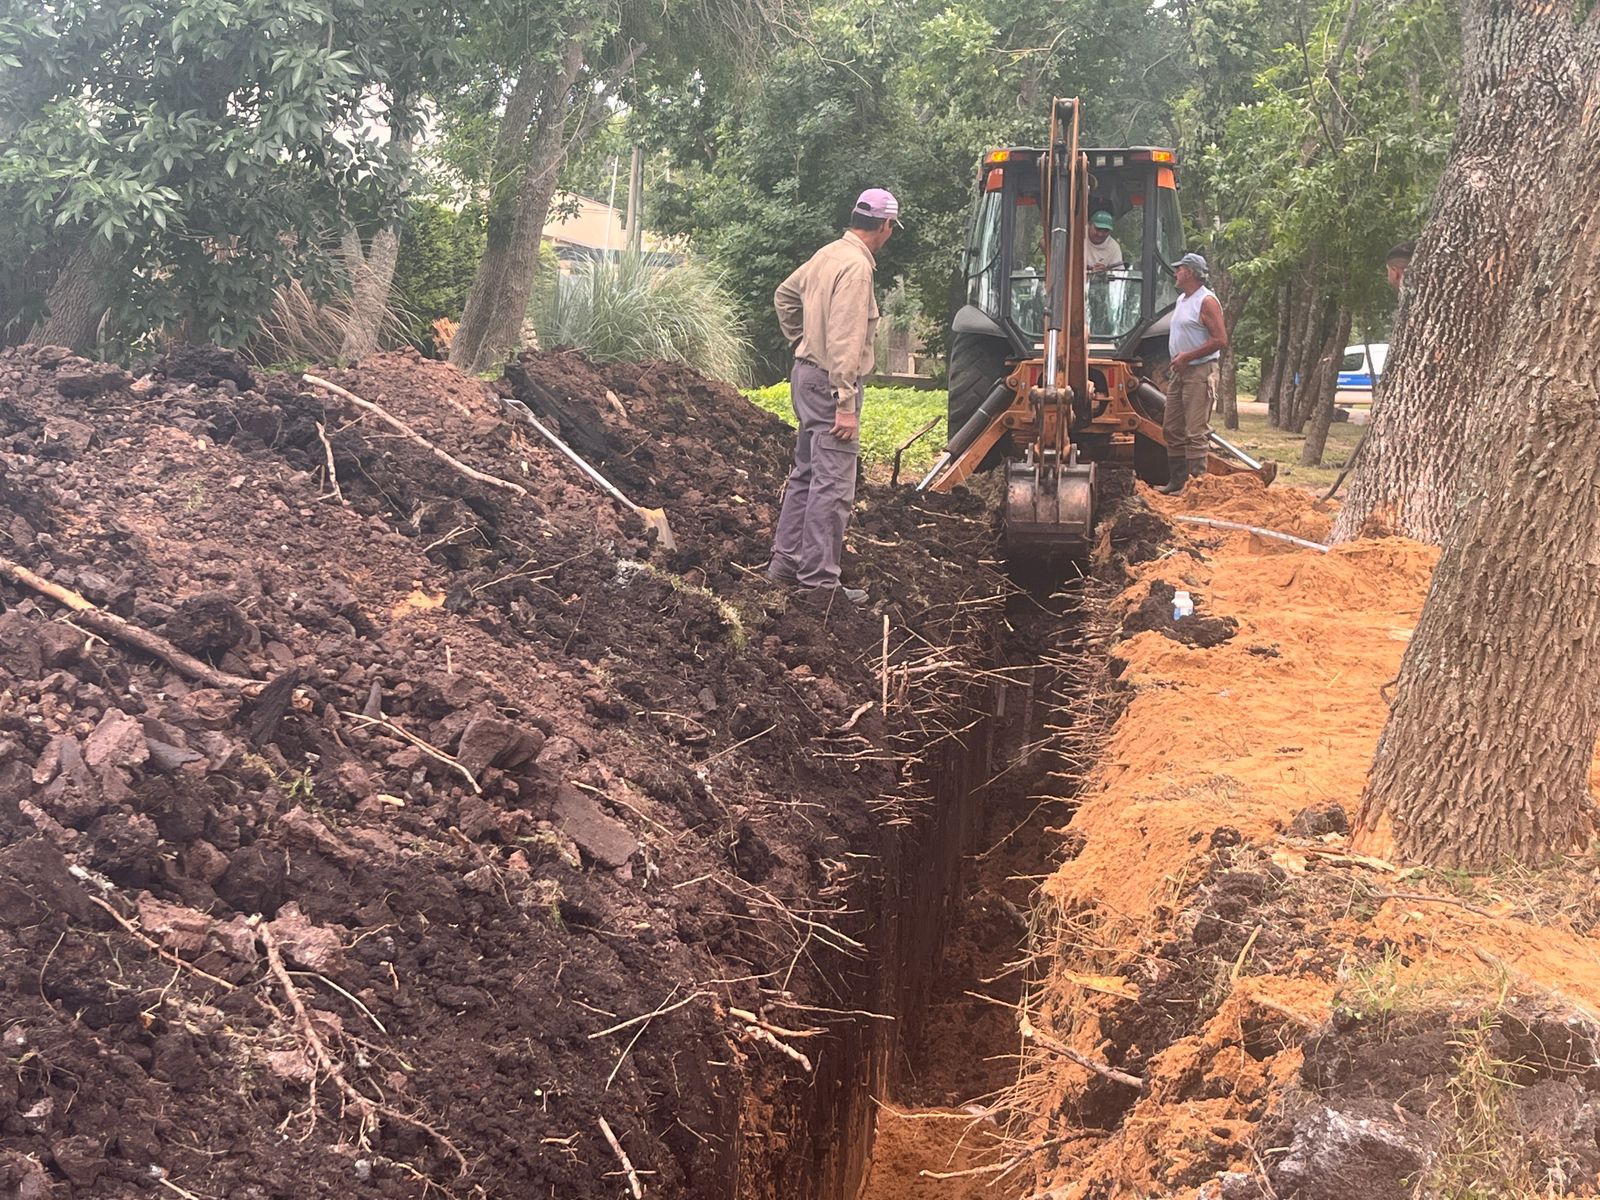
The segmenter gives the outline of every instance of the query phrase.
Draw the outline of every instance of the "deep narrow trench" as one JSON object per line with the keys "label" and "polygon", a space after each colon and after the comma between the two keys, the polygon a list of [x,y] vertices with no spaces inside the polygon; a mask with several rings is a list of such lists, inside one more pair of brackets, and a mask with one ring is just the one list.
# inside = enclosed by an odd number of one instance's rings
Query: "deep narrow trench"
{"label": "deep narrow trench", "polygon": [[1083,651],[1079,607],[1085,587],[1056,575],[1021,579],[1005,610],[999,676],[1008,681],[995,689],[995,716],[971,790],[968,840],[943,918],[925,1001],[919,1011],[907,1013],[885,1093],[874,1098],[876,1125],[873,1150],[858,1200],[1003,1200],[1024,1194],[1022,1172],[997,1170],[1012,1154],[1002,1141],[1006,1091],[1017,1077],[1020,1044],[1015,1012],[1027,980],[1029,916],[1038,884],[1053,870],[1062,842],[1055,828],[1069,820],[1074,802],[1072,784],[1061,775],[1059,727],[1077,674],[1066,666]]}

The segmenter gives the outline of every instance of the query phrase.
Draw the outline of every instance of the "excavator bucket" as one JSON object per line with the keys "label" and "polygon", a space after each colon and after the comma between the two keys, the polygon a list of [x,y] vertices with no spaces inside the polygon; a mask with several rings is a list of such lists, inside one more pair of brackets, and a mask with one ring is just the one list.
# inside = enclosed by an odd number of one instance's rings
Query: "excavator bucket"
{"label": "excavator bucket", "polygon": [[1029,461],[1012,463],[1007,466],[1004,538],[1008,548],[1074,554],[1086,553],[1091,543],[1096,519],[1095,498],[1097,489],[1096,464],[1077,464],[1075,451],[1064,466],[1051,468]]}

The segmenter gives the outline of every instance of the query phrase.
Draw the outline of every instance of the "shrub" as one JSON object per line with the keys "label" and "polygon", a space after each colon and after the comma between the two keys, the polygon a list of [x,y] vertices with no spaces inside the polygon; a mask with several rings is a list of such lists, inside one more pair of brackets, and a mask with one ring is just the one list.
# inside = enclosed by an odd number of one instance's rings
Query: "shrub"
{"label": "shrub", "polygon": [[400,338],[428,354],[441,352],[435,336],[435,322],[441,318],[459,320],[484,246],[485,235],[481,213],[473,209],[457,212],[429,199],[412,203],[404,223],[393,289],[394,300],[409,316]]}
{"label": "shrub", "polygon": [[748,376],[749,347],[738,321],[735,302],[719,273],[694,261],[671,267],[656,265],[643,256],[627,254],[583,263],[572,275],[548,278],[537,284],[528,315],[543,347],[570,346],[602,362],[661,360],[683,362],[712,377],[741,384]]}

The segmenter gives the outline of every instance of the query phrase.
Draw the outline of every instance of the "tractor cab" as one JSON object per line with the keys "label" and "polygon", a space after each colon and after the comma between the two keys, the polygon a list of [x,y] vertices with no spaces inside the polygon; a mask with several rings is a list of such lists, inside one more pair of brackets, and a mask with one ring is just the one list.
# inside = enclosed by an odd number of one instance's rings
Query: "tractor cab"
{"label": "tractor cab", "polygon": [[[1097,357],[1141,358],[1165,356],[1166,319],[1177,298],[1174,267],[1185,251],[1173,151],[1151,147],[1084,149],[1089,169],[1089,212],[1110,214],[1109,243],[1121,251],[1116,261],[1099,270],[1085,271],[1085,316],[1091,352]],[[1041,200],[1046,188],[1040,163],[1046,152],[1036,148],[1012,148],[990,151],[980,164],[978,197],[970,219],[962,273],[964,286],[953,330],[1005,340],[1009,358],[1029,358],[1043,353],[1046,290],[1045,271],[1048,224]]]}

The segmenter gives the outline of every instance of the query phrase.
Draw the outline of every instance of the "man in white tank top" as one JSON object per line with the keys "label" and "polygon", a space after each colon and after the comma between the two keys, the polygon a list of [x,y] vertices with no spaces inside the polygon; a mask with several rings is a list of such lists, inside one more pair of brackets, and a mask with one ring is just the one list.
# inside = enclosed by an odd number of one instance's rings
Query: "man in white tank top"
{"label": "man in white tank top", "polygon": [[1173,310],[1169,333],[1169,352],[1172,374],[1162,425],[1169,459],[1169,483],[1160,490],[1167,495],[1180,493],[1189,479],[1205,474],[1210,432],[1209,422],[1215,398],[1218,363],[1229,342],[1219,301],[1205,284],[1208,273],[1207,261],[1199,254],[1189,252],[1180,260],[1175,273],[1180,296]]}

